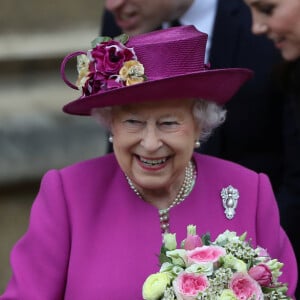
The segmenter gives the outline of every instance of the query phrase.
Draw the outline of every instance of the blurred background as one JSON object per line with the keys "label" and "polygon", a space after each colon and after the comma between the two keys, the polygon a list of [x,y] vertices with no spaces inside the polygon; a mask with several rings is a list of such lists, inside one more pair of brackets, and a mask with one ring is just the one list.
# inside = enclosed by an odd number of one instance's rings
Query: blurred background
{"label": "blurred background", "polygon": [[[66,54],[78,50],[86,50],[90,48],[90,42],[99,35],[102,12],[103,0],[54,0],[50,1],[38,0],[0,0],[0,294],[3,292],[11,274],[9,262],[9,254],[13,245],[26,230],[31,205],[38,190],[41,177],[48,169],[62,167],[71,163],[104,154],[106,149],[106,136],[102,129],[91,118],[69,116],[62,113],[61,106],[79,96],[79,92],[72,90],[65,85],[61,79],[59,70],[61,61]],[[67,71],[68,77],[71,81],[75,79],[69,72],[75,66],[75,62],[69,62]]]}

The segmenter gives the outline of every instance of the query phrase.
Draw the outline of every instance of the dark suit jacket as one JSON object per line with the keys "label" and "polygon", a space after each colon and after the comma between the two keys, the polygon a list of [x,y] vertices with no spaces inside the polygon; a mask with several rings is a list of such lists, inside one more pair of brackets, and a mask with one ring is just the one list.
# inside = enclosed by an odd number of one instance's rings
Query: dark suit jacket
{"label": "dark suit jacket", "polygon": [[[255,77],[243,86],[235,97],[227,104],[228,112],[226,122],[212,135],[208,141],[202,144],[200,152],[237,162],[258,172],[263,172],[269,175],[275,191],[281,181],[282,155],[281,119],[282,115],[282,96],[272,83],[271,76],[271,71],[274,64],[279,61],[280,55],[266,38],[254,36],[251,32],[251,14],[242,0],[219,0],[213,34],[210,57],[211,68],[246,67],[255,71]],[[115,22],[113,16],[105,11],[102,23],[102,35],[115,36],[121,33]]]}

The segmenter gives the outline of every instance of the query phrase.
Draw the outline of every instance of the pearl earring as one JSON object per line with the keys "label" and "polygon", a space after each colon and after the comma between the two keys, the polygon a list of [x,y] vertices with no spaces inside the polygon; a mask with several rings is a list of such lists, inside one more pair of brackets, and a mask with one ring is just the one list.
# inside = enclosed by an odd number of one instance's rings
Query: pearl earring
{"label": "pearl earring", "polygon": [[200,147],[200,141],[198,140],[195,141],[195,146],[193,147],[198,148]]}
{"label": "pearl earring", "polygon": [[110,143],[113,143],[113,136],[110,135],[108,139]]}

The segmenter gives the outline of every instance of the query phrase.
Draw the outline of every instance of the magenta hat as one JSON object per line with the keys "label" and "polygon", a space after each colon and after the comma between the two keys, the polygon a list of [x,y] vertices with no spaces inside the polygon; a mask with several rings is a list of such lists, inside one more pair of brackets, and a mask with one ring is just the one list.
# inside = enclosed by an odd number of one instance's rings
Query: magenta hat
{"label": "magenta hat", "polygon": [[[77,51],[66,56],[61,65],[61,71],[62,77],[66,84],[72,88],[81,90],[82,94],[79,98],[65,105],[63,111],[70,114],[81,115],[90,115],[92,109],[94,108],[125,104],[177,99],[200,98],[222,104],[226,103],[239,89],[242,84],[252,76],[252,71],[240,68],[210,69],[204,62],[207,34],[200,32],[193,26],[180,26],[138,35],[127,40],[125,34],[115,39],[111,39],[107,37],[101,37],[93,41],[92,49],[87,51]],[[75,85],[68,80],[65,75],[65,67],[67,62],[76,55],[78,60],[78,78]]]}

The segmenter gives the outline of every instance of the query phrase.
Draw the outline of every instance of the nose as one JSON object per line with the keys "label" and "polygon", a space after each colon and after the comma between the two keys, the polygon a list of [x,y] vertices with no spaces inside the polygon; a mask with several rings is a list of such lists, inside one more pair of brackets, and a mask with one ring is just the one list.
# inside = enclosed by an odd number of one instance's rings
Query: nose
{"label": "nose", "polygon": [[259,35],[266,34],[268,29],[267,23],[261,18],[255,18],[254,16],[252,23],[252,33],[256,35]]}
{"label": "nose", "polygon": [[122,5],[123,5],[126,0],[106,0],[105,3],[105,8],[110,11],[113,11],[117,9]]}
{"label": "nose", "polygon": [[252,26],[252,30],[253,34],[258,35],[266,34],[267,30],[267,25],[265,24],[258,23],[254,23]]}
{"label": "nose", "polygon": [[159,130],[155,127],[149,127],[145,128],[141,142],[141,144],[144,148],[146,150],[149,152],[153,152],[159,149],[162,145],[163,144],[160,137]]}

